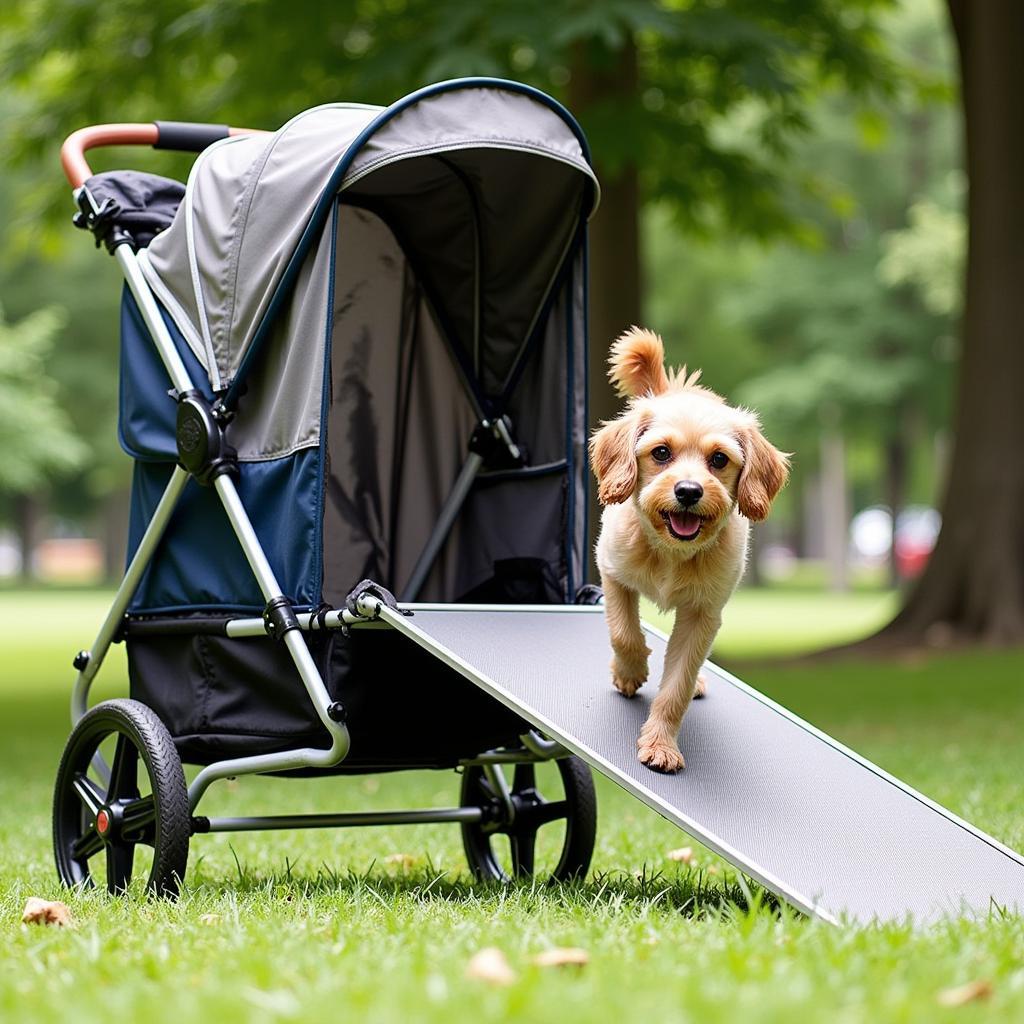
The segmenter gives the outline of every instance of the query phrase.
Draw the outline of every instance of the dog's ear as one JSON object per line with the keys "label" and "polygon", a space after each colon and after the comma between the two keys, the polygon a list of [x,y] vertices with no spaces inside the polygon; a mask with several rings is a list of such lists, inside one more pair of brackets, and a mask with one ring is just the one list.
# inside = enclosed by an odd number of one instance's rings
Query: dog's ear
{"label": "dog's ear", "polygon": [[659,395],[669,389],[669,382],[664,365],[664,346],[660,336],[651,331],[634,326],[618,338],[611,347],[609,359],[609,377],[620,396],[633,398],[648,395]]}
{"label": "dog's ear", "polygon": [[751,521],[761,521],[767,518],[773,501],[788,479],[789,471],[789,455],[776,449],[763,435],[756,417],[752,416],[742,435],[742,445],[744,452],[744,464],[737,486],[737,499],[740,512]]}
{"label": "dog's ear", "polygon": [[590,439],[590,452],[592,466],[599,485],[598,495],[601,505],[619,504],[627,500],[632,494],[637,482],[637,463],[635,449],[637,438],[642,428],[638,427],[635,416],[628,413],[619,419],[605,423]]}

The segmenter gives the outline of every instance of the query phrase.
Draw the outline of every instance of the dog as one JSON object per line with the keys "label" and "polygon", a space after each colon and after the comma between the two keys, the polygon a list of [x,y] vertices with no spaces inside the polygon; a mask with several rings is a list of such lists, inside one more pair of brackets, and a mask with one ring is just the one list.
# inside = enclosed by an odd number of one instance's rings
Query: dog
{"label": "dog", "polygon": [[720,627],[722,610],[744,572],[750,521],[763,521],[789,476],[789,456],[768,442],[753,411],[729,406],[724,399],[699,383],[700,371],[666,371],[662,338],[649,330],[634,327],[618,338],[611,348],[609,376],[619,395],[630,401],[620,418],[603,423],[590,439],[590,453],[603,512],[596,552],[613,655],[612,684],[623,696],[632,698],[647,679],[649,652],[639,620],[639,596],[644,595],[664,611],[675,610],[675,620],[665,654],[663,678],[637,742],[639,761],[655,771],[673,773],[686,766],[676,741],[683,717],[694,697],[704,695],[706,685],[700,671]]}

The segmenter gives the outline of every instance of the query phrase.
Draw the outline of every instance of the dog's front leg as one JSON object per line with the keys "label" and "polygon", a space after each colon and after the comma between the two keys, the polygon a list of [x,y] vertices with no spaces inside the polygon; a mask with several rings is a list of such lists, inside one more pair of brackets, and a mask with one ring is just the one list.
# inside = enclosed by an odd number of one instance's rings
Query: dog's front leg
{"label": "dog's front leg", "polygon": [[632,697],[647,679],[649,649],[646,644],[639,617],[639,596],[635,591],[620,584],[609,577],[602,576],[605,615],[613,651],[612,670],[613,686],[626,697]]}
{"label": "dog's front leg", "polygon": [[720,614],[682,609],[677,610],[675,622],[666,649],[662,681],[637,743],[639,760],[652,769],[663,772],[675,772],[686,766],[678,745],[678,735],[683,717],[697,689],[699,673],[721,623]]}

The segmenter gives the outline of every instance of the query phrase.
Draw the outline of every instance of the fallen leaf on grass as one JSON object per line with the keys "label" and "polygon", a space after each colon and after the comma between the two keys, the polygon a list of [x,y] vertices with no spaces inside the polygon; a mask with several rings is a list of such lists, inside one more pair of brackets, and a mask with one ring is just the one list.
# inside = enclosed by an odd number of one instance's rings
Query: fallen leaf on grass
{"label": "fallen leaf on grass", "polygon": [[407,872],[411,870],[415,867],[417,859],[415,856],[405,853],[394,853],[384,858],[384,863],[388,865],[392,865],[400,868],[403,872]]}
{"label": "fallen leaf on grass", "polygon": [[568,966],[581,967],[587,964],[590,958],[588,952],[580,948],[552,948],[536,955],[531,958],[531,963],[536,966],[545,968],[550,967],[561,967]]}
{"label": "fallen leaf on grass", "polygon": [[49,901],[36,897],[29,897],[23,912],[22,922],[28,924],[35,924],[56,925],[60,927],[70,926],[72,922],[69,908],[61,901]]}
{"label": "fallen leaf on grass", "polygon": [[465,976],[497,985],[508,985],[516,981],[517,975],[512,968],[503,952],[495,947],[487,947],[476,953],[469,961],[466,968]]}
{"label": "fallen leaf on grass", "polygon": [[706,868],[706,873],[710,875],[720,875],[721,871],[719,867],[715,865],[711,865]]}
{"label": "fallen leaf on grass", "polygon": [[954,1007],[961,1006],[971,1002],[990,998],[993,992],[993,986],[989,980],[976,980],[957,987],[946,989],[938,993],[937,1001],[941,1006]]}
{"label": "fallen leaf on grass", "polygon": [[668,859],[686,864],[690,864],[693,859],[693,851],[691,847],[684,847],[682,848],[670,850],[667,854]]}

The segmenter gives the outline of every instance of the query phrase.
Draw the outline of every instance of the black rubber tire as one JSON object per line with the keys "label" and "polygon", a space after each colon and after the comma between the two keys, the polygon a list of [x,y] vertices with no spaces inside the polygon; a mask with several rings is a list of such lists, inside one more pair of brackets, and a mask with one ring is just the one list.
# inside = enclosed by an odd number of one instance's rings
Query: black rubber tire
{"label": "black rubber tire", "polygon": [[[510,790],[518,809],[513,823],[502,820],[507,816],[486,779],[484,769],[479,766],[466,767],[463,772],[460,802],[462,806],[483,807],[486,813],[484,823],[464,823],[461,827],[464,850],[472,874],[477,881],[507,882],[513,878],[524,879],[534,876],[531,847],[528,862],[516,861],[517,833],[528,843],[530,831],[535,838],[537,829],[549,821],[565,820],[565,834],[559,859],[549,878],[555,883],[582,878],[589,868],[595,843],[597,823],[597,803],[592,774],[588,766],[574,755],[556,761],[564,792],[564,809],[553,815],[562,801],[544,801],[530,784],[533,765],[517,765]],[[493,845],[495,836],[508,836],[512,847],[513,871],[511,875],[502,867]]]}
{"label": "black rubber tire", "polygon": [[[153,848],[153,860],[146,886],[150,893],[172,899],[176,898],[186,871],[191,824],[186,783],[181,761],[166,727],[149,707],[131,699],[115,699],[99,704],[84,715],[72,731],[64,750],[56,780],[53,810],[53,840],[58,877],[65,885],[91,887],[96,884],[88,861],[102,852],[106,861],[106,887],[113,894],[123,892],[131,880],[135,848],[142,843]],[[114,734],[117,740],[110,781],[105,787],[87,777],[88,768],[100,744]],[[150,796],[139,797],[138,768],[140,759],[148,775]],[[99,831],[96,805],[106,812],[106,838]]]}

